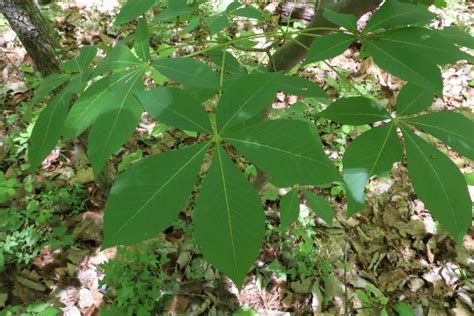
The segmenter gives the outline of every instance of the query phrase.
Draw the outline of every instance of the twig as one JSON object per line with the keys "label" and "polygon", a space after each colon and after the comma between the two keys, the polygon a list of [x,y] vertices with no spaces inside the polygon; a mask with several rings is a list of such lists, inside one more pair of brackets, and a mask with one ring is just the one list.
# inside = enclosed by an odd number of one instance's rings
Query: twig
{"label": "twig", "polygon": [[238,45],[234,43],[233,42],[232,46],[237,49],[242,51],[251,52],[266,52],[270,49],[272,45],[270,45],[266,47],[260,48],[250,47],[246,47]]}
{"label": "twig", "polygon": [[344,241],[344,276],[343,280],[344,284],[344,298],[345,302],[344,305],[345,311],[345,315],[349,315],[348,310],[349,298],[348,300],[347,281],[347,269],[348,251],[348,247],[347,238],[345,238]]}

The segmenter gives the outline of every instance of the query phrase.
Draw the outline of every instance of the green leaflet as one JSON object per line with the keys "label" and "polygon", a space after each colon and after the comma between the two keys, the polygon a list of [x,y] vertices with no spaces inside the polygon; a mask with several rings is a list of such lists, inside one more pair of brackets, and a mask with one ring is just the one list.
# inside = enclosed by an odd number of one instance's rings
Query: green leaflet
{"label": "green leaflet", "polygon": [[309,207],[313,210],[314,213],[325,221],[328,225],[332,226],[333,222],[333,209],[329,203],[326,199],[304,189],[304,195]]}
{"label": "green leaflet", "polygon": [[207,20],[208,22],[210,35],[213,35],[218,33],[230,25],[229,19],[228,18],[226,14],[221,14],[213,17],[209,17]]}
{"label": "green leaflet", "polygon": [[300,208],[298,189],[294,188],[284,196],[280,199],[280,216],[281,220],[280,227],[283,229],[287,229],[292,223],[298,219]]}
{"label": "green leaflet", "polygon": [[[474,57],[457,49],[451,41],[447,40],[438,32],[424,28],[414,27],[404,28],[378,33],[374,36],[362,41],[369,55],[372,56],[377,65],[392,74],[415,85],[430,91],[442,97],[442,89],[443,85],[440,71],[437,65],[451,63],[464,59],[472,61]],[[390,1],[386,4],[395,3],[394,1]],[[400,4],[411,6],[410,4]]]}
{"label": "green leaflet", "polygon": [[403,86],[398,95],[397,100],[396,109],[398,117],[399,116],[415,114],[425,110],[431,106],[434,97],[432,92],[422,89],[415,85],[410,83],[408,83]]}
{"label": "green leaflet", "polygon": [[364,190],[368,179],[375,175],[383,175],[391,170],[394,163],[402,160],[403,151],[396,132],[396,128],[394,123],[390,123],[372,129],[364,133],[358,137],[350,144],[345,153],[343,159],[343,171],[346,187],[348,206],[347,216],[351,216],[365,207],[365,201]]}
{"label": "green leaflet", "polygon": [[[123,99],[108,111],[103,113],[98,117],[90,131],[88,139],[88,157],[91,162],[95,176],[98,177],[109,157],[113,154],[125,144],[128,138],[132,135],[140,121],[142,111],[142,107],[134,95],[127,93]],[[143,85],[131,85],[129,88],[135,91],[143,90]]]}
{"label": "green leaflet", "polygon": [[[446,4],[445,0],[397,0],[400,2],[409,3],[417,5],[422,5],[422,6],[427,8],[431,5],[434,5],[439,8],[442,8],[446,6]],[[399,315],[402,316],[406,316],[404,315]]]}
{"label": "green leaflet", "polygon": [[464,173],[464,176],[468,185],[470,186],[474,186],[474,172],[469,172],[471,173]]}
{"label": "green leaflet", "polygon": [[94,46],[83,46],[80,50],[80,54],[74,58],[60,65],[59,67],[62,71],[75,73],[76,72],[84,72],[91,63],[95,57],[97,53],[97,48]]}
{"label": "green leaflet", "polygon": [[186,92],[177,88],[156,88],[143,92],[138,92],[136,95],[147,112],[161,122],[184,130],[194,131],[212,134],[212,130],[208,116],[200,104]]}
{"label": "green leaflet", "polygon": [[[224,71],[228,73],[247,74],[244,68],[234,56],[229,52],[224,50],[218,49],[213,49],[205,53],[213,63],[214,63],[220,70],[224,62]],[[223,58],[225,54],[225,59]]]}
{"label": "green leaflet", "polygon": [[410,25],[426,25],[437,16],[426,9],[421,8],[414,4],[402,3],[392,0],[387,0],[374,14],[368,22],[365,28],[364,32],[370,32],[379,29],[385,29],[398,27],[402,27]]}
{"label": "green leaflet", "polygon": [[317,114],[319,116],[336,122],[341,124],[356,125],[361,125],[368,124],[388,119],[391,119],[390,114],[375,100],[364,97],[351,97],[347,98],[341,98],[337,100],[325,110]]}
{"label": "green leaflet", "polygon": [[208,100],[212,97],[217,94],[216,90],[200,88],[189,88],[183,87],[183,91],[191,97],[197,102],[200,104]]}
{"label": "green leaflet", "polygon": [[286,187],[297,184],[304,185],[324,185],[341,179],[337,170],[324,153],[320,139],[315,126],[311,123],[298,120],[282,120],[266,121],[252,125],[242,130],[224,135],[223,139],[236,147],[238,151],[255,164],[271,177],[270,182],[280,187]]}
{"label": "green leaflet", "polygon": [[122,70],[126,68],[136,67],[143,66],[143,62],[134,56],[130,50],[126,45],[122,43],[117,43],[114,47],[100,63],[99,63],[94,72],[94,76],[97,76],[109,71],[115,71]]}
{"label": "green leaflet", "polygon": [[71,74],[52,74],[47,77],[42,81],[41,82],[34,96],[30,102],[33,105],[37,103],[45,97],[55,89],[57,88],[67,81],[71,78]]}
{"label": "green leaflet", "polygon": [[402,302],[399,302],[394,305],[394,310],[397,312],[399,316],[415,316],[415,313],[413,309],[410,305],[407,304]]}
{"label": "green leaflet", "polygon": [[234,11],[233,10],[231,14],[236,16],[248,18],[252,19],[261,20],[262,18],[261,12],[257,9],[253,7],[244,7],[246,8],[241,8]]}
{"label": "green leaflet", "polygon": [[65,89],[67,89],[72,93],[77,94],[81,94],[87,85],[88,82],[94,70],[93,68],[86,68],[82,73],[78,73],[73,76]]}
{"label": "green leaflet", "polygon": [[229,3],[227,7],[226,8],[226,13],[228,14],[232,14],[232,12],[236,10],[242,6],[242,4],[238,1],[234,1],[230,3]]}
{"label": "green leaflet", "polygon": [[248,75],[246,72],[237,73],[233,72],[235,73],[224,73],[223,77],[222,88],[223,89],[225,89],[229,87],[233,82],[242,78]]}
{"label": "green leaflet", "polygon": [[412,60],[428,60],[432,63],[437,65],[454,63],[460,60],[473,60],[473,56],[459,50],[455,45],[448,41],[437,32],[429,29],[416,27],[411,27],[392,30],[377,34],[379,45],[383,45],[384,49],[396,53],[403,52],[402,57],[406,56]]}
{"label": "green leaflet", "polygon": [[457,151],[461,154],[471,159],[474,159],[474,122],[460,113],[449,111],[444,112],[435,112],[425,115],[409,118],[402,119],[402,121],[410,124],[421,130],[434,136],[442,141],[453,149]]}
{"label": "green leaflet", "polygon": [[355,16],[351,14],[345,14],[336,12],[329,9],[324,9],[323,16],[330,22],[340,26],[351,32],[357,32],[357,21]]}
{"label": "green leaflet", "polygon": [[201,17],[199,16],[193,16],[191,20],[189,22],[187,26],[183,28],[180,34],[185,34],[190,32],[194,30],[199,24],[201,20]]}
{"label": "green leaflet", "polygon": [[101,114],[117,108],[117,106],[129,98],[134,98],[133,92],[144,85],[142,79],[144,72],[143,68],[129,72],[120,72],[104,78],[96,82],[85,91],[79,98],[73,106],[66,119],[65,127],[63,135],[66,139],[70,139],[79,135],[97,119]]}
{"label": "green leaflet", "polygon": [[164,10],[160,12],[156,18],[156,21],[164,21],[175,18],[191,14],[193,11],[192,7],[187,6],[187,0],[170,0],[172,1],[168,1],[168,7]]}
{"label": "green leaflet", "polygon": [[438,33],[444,38],[450,41],[451,43],[466,47],[473,49],[474,49],[474,37],[472,36],[468,33],[455,26],[449,26],[451,27],[446,27],[440,30],[438,30]]}
{"label": "green leaflet", "polygon": [[409,175],[413,186],[417,195],[423,202],[428,210],[432,213],[434,218],[442,224],[454,238],[459,245],[471,223],[471,201],[465,180],[462,174],[455,164],[445,155],[437,149],[402,126],[402,129],[405,141]]}
{"label": "green leaflet", "polygon": [[219,77],[208,65],[200,61],[190,58],[164,58],[154,61],[152,64],[160,73],[172,80],[189,87],[212,89],[219,90]]}
{"label": "green leaflet", "polygon": [[308,54],[305,60],[305,64],[307,64],[332,58],[337,56],[343,53],[357,38],[353,35],[341,33],[335,33],[319,37],[314,40],[309,49]]}
{"label": "green leaflet", "polygon": [[265,225],[263,208],[258,195],[245,177],[225,153],[222,147],[218,145],[210,168],[203,182],[200,194],[198,195],[194,212],[195,238],[205,258],[214,266],[226,275],[231,278],[238,288],[242,287],[243,280],[249,269],[253,264],[259,253],[264,236]]}
{"label": "green leaflet", "polygon": [[34,126],[30,140],[31,144],[28,151],[28,158],[30,162],[31,168],[34,171],[54,148],[59,140],[71,99],[71,95],[68,91],[64,89],[49,102],[47,106],[43,109]]}
{"label": "green leaflet", "polygon": [[278,73],[256,73],[241,78],[234,81],[225,88],[217,106],[217,128],[220,133],[225,130],[237,125],[253,117],[270,105],[278,89],[277,85],[280,80],[282,75]]}
{"label": "green leaflet", "polygon": [[443,86],[440,69],[428,59],[424,56],[414,55],[411,53],[397,48],[393,49],[393,45],[389,45],[385,42],[377,40],[366,40],[362,41],[371,57],[372,56],[376,64],[388,72],[402,79],[430,91],[442,97],[442,92]]}
{"label": "green leaflet", "polygon": [[328,96],[324,90],[319,86],[315,83],[298,76],[282,76],[278,83],[279,89],[287,93],[299,96],[305,97],[328,98]]}
{"label": "green leaflet", "polygon": [[151,238],[168,227],[174,224],[180,211],[185,205],[190,196],[205,153],[210,143],[205,143],[148,157],[128,168],[123,174],[119,176],[112,189],[105,209],[104,228],[104,248],[120,244],[131,244]]}
{"label": "green leaflet", "polygon": [[127,2],[121,9],[115,20],[114,25],[118,25],[129,22],[133,20],[143,14],[151,8],[156,2],[156,0],[128,0]]}
{"label": "green leaflet", "polygon": [[137,28],[135,34],[135,52],[137,53],[138,57],[142,59],[143,61],[148,62],[150,57],[149,36],[149,32],[147,20],[141,17],[138,21]]}

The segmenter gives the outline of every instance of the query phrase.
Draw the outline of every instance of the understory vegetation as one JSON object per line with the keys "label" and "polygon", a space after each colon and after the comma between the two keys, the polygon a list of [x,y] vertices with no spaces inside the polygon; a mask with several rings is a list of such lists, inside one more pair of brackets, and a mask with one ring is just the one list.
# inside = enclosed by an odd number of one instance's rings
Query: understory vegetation
{"label": "understory vegetation", "polygon": [[474,288],[474,232],[472,222],[474,132],[473,3],[461,0],[311,1],[95,0],[58,1],[38,5],[49,24],[59,68],[46,76],[4,11],[0,23],[0,315],[221,315],[268,315],[272,313],[307,315],[472,315]]}

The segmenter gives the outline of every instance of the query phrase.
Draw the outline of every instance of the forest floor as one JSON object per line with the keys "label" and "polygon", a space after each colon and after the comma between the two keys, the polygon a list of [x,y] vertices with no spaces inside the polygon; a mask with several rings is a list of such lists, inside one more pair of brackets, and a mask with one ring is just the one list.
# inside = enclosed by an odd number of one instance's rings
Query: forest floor
{"label": "forest floor", "polygon": [[[131,302],[130,297],[141,295],[143,300],[160,292],[160,309],[178,314],[216,314],[227,311],[238,311],[243,315],[260,314],[309,313],[379,315],[386,309],[390,314],[401,301],[412,307],[417,315],[474,315],[474,230],[472,225],[462,245],[457,245],[435,221],[414,194],[407,176],[407,169],[401,164],[395,166],[390,177],[370,180],[366,210],[350,218],[345,217],[344,197],[337,189],[320,191],[336,206],[334,223],[330,228],[301,204],[300,219],[286,232],[278,229],[278,199],[282,191],[267,186],[264,196],[267,219],[267,233],[260,257],[240,292],[214,269],[207,264],[196,250],[187,214],[182,213],[177,224],[155,239],[139,246],[101,249],[103,210],[106,198],[96,183],[77,143],[64,145],[50,154],[38,173],[32,175],[25,167],[27,143],[36,107],[31,111],[29,102],[41,79],[32,69],[32,63],[13,32],[0,16],[0,185],[14,190],[6,203],[0,202],[0,221],[15,223],[17,230],[4,237],[0,229],[0,247],[14,249],[8,255],[0,253],[0,311],[8,306],[29,306],[31,310],[46,302],[63,311],[64,315],[96,315],[101,305]],[[300,70],[301,75],[322,85],[332,95],[351,95],[355,92],[339,78],[341,74],[361,91],[374,95],[387,107],[393,107],[396,95],[403,83],[360,57],[355,47],[329,62],[340,74],[322,63]],[[47,12],[60,36],[60,43],[68,57],[74,56],[82,45],[110,45],[118,36],[110,26],[117,1],[91,1],[75,0],[59,4]],[[460,111],[474,118],[474,65],[462,61],[443,69],[444,101],[438,98],[430,110],[446,109]],[[183,136],[172,130],[161,130],[161,125],[144,118],[133,139],[114,161],[119,171],[135,160],[157,149],[146,142],[147,137],[153,137],[169,148]],[[360,130],[322,122],[319,128],[331,159],[338,160],[348,140],[360,134]],[[455,24],[468,26],[474,32],[473,3],[450,0],[448,8],[436,11],[442,15],[435,27]],[[473,163],[439,144],[439,148],[448,154],[464,173],[473,173]],[[279,94],[274,103],[274,115],[300,101],[297,97]],[[474,187],[470,186],[471,197],[474,201]]]}

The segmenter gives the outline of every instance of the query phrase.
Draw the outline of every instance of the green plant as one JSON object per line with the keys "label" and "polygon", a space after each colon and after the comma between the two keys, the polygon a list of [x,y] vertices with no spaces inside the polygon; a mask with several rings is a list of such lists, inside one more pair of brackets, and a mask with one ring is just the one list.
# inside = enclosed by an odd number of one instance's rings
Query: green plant
{"label": "green plant", "polygon": [[101,268],[105,274],[103,279],[99,282],[101,286],[107,286],[107,295],[114,298],[115,303],[101,310],[101,314],[108,315],[148,315],[159,306],[163,307],[163,304],[172,296],[169,294],[177,289],[177,283],[172,276],[163,271],[163,268],[168,261],[167,254],[162,242],[158,240],[153,240],[130,247],[120,246],[117,250],[117,256],[112,260],[101,265]]}
{"label": "green plant", "polygon": [[4,173],[0,170],[0,204],[8,202],[11,198],[15,196],[16,192],[16,190],[20,185],[15,177],[8,179],[6,178]]}
{"label": "green plant", "polygon": [[16,315],[27,316],[54,316],[60,314],[60,309],[50,306],[51,304],[47,302],[36,302],[26,306],[16,306],[8,307],[4,310],[0,311],[0,316],[12,316]]}
{"label": "green plant", "polygon": [[[49,223],[53,216],[53,211],[48,207],[52,206],[36,200],[25,197],[22,201],[26,203],[26,207],[22,208],[13,207],[0,209],[0,258],[0,271],[4,269],[7,265],[14,264],[25,265],[30,264],[44,246],[48,245],[55,249],[62,247],[71,245],[74,239],[67,232],[67,228],[63,226],[54,228],[49,227]],[[44,195],[45,197],[57,195],[55,191],[49,191]]]}
{"label": "green plant", "polygon": [[33,127],[33,125],[32,124],[27,127],[26,131],[15,134],[11,135],[15,137],[12,138],[13,147],[15,150],[10,152],[9,159],[9,160],[13,162],[15,161],[27,151],[28,147],[28,140],[30,139]]}
{"label": "green plant", "polygon": [[67,187],[61,187],[47,186],[43,194],[41,194],[41,199],[40,203],[42,207],[56,213],[66,213],[73,215],[81,212],[85,210],[86,196],[86,192],[83,186],[78,183],[76,183],[71,186]]}
{"label": "green plant", "polygon": [[[300,212],[300,205],[296,190],[288,193],[280,202],[281,214],[281,224],[277,227],[269,226],[267,234],[271,236],[276,234],[282,236],[274,243],[279,246],[277,253],[281,255],[281,260],[289,262],[283,266],[279,261],[270,262],[263,270],[271,273],[284,280],[303,280],[309,276],[319,275],[323,278],[327,277],[329,271],[333,270],[330,258],[323,249],[325,246],[315,241],[316,230],[316,225],[312,210],[308,208],[303,208]],[[291,234],[287,235],[281,233],[287,231],[290,224],[295,221],[291,228]],[[291,214],[288,214],[288,206],[292,207]],[[286,204],[291,201],[294,206]]]}
{"label": "green plant", "polygon": [[[357,315],[363,316],[378,315],[388,316],[389,315],[388,311],[390,310],[389,305],[389,299],[378,289],[370,283],[366,285],[364,290],[358,289],[355,290],[355,294],[358,298],[362,305],[362,307],[357,310]],[[414,316],[415,312],[411,306],[407,304],[402,302],[398,302],[392,306],[394,311],[397,315],[404,316]]]}
{"label": "green plant", "polygon": [[[81,47],[80,55],[60,66],[65,73],[52,75],[44,80],[33,100],[38,101],[61,85],[67,84],[41,112],[32,133],[29,157],[32,169],[36,169],[62,136],[66,140],[76,137],[89,128],[88,153],[95,175],[99,175],[109,157],[119,150],[136,128],[144,109],[163,124],[191,132],[195,145],[176,144],[174,150],[145,158],[129,167],[117,180],[108,198],[104,222],[104,247],[134,243],[151,238],[173,224],[179,212],[188,203],[191,191],[198,189],[193,215],[195,238],[205,258],[240,286],[258,254],[264,235],[265,223],[259,196],[229,156],[241,155],[265,173],[275,187],[318,186],[346,185],[350,216],[364,207],[364,186],[370,176],[388,173],[394,163],[402,160],[403,150],[397,134],[397,128],[403,132],[409,171],[415,191],[440,223],[460,242],[470,225],[471,205],[465,180],[455,164],[441,152],[412,132],[410,127],[416,127],[439,138],[452,148],[471,158],[474,154],[473,122],[458,113],[446,112],[410,117],[430,107],[434,94],[442,98],[442,83],[439,65],[474,58],[460,50],[455,45],[473,47],[472,37],[457,28],[434,30],[426,27],[436,16],[421,5],[388,0],[373,15],[362,32],[358,30],[355,17],[325,9],[324,17],[341,28],[322,28],[332,33],[316,38],[308,49],[305,64],[322,61],[340,55],[354,42],[362,43],[362,57],[372,57],[376,64],[388,72],[408,82],[399,95],[395,118],[373,98],[360,96],[339,99],[315,116],[338,122],[344,125],[363,125],[387,122],[364,133],[350,145],[342,161],[344,178],[326,156],[314,123],[301,117],[265,120],[262,115],[278,90],[298,96],[327,99],[325,92],[315,84],[300,77],[269,71],[260,65],[241,65],[228,48],[254,48],[254,39],[263,38],[272,43],[287,40],[297,41],[295,35],[311,30],[293,31],[277,26],[263,34],[242,33],[231,38],[221,31],[236,26],[230,22],[240,17],[267,22],[264,12],[233,1],[224,12],[200,22],[199,11],[200,1],[175,0],[154,19],[164,25],[181,25],[186,33],[205,34],[210,40],[204,43],[201,36],[175,46],[177,58],[163,57],[161,53],[170,46],[152,52],[149,45],[150,29],[145,19],[139,19],[134,37],[134,50],[119,42],[96,67],[90,66],[98,50],[92,46]],[[123,24],[136,19],[155,4],[154,0],[127,2],[117,17],[116,24]],[[326,200],[304,189],[307,202],[330,225],[333,211]],[[294,187],[282,200],[282,215],[286,223],[293,221],[298,187]],[[183,87],[159,87],[144,91],[143,76],[152,73],[158,85],[164,85],[163,77]],[[185,46],[198,43],[205,47],[187,54]],[[80,95],[69,111],[69,104],[74,94]],[[211,61],[212,66],[192,56]]]}
{"label": "green plant", "polygon": [[362,304],[362,308],[358,311],[357,315],[365,316],[372,315],[380,315],[387,316],[389,315],[386,306],[390,300],[386,297],[385,297],[381,291],[371,284],[366,284],[365,291],[358,289],[355,290],[355,295],[358,297]]}

